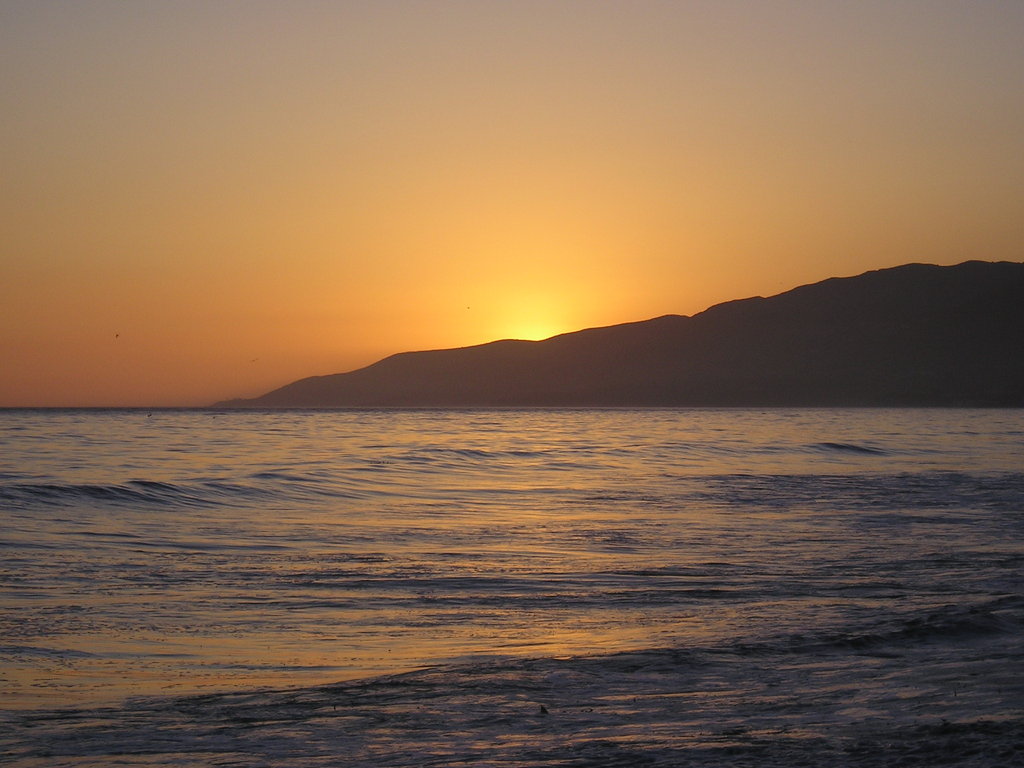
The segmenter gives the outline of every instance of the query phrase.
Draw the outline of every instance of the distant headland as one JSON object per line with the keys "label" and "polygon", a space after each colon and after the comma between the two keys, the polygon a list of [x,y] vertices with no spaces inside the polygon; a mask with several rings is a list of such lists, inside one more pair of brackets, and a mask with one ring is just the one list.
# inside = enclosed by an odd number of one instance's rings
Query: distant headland
{"label": "distant headland", "polygon": [[600,407],[943,406],[1024,407],[1024,263],[970,261],[954,266],[911,264],[802,286],[768,298],[756,297],[721,303],[693,316],[668,315],[643,321],[582,330],[539,341],[505,340],[463,348],[399,353],[356,371],[301,379],[256,398],[219,402],[216,408],[475,407]]}

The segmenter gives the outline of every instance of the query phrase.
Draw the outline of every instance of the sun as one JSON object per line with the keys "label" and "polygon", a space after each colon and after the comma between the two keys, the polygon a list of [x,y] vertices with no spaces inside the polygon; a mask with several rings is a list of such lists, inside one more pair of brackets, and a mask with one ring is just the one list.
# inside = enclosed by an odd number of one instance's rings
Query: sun
{"label": "sun", "polygon": [[510,325],[510,330],[506,338],[524,340],[542,340],[566,331],[566,329],[539,318],[537,319],[527,319]]}
{"label": "sun", "polygon": [[526,340],[542,340],[572,330],[572,319],[570,315],[569,302],[553,296],[535,295],[522,295],[508,300],[501,315],[497,320],[503,338]]}

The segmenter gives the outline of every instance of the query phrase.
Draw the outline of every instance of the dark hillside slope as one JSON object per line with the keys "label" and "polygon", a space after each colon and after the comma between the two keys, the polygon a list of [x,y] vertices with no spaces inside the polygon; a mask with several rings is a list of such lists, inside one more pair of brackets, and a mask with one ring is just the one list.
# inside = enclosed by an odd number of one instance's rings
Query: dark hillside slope
{"label": "dark hillside slope", "polygon": [[770,298],[751,298],[720,304],[692,317],[673,316],[569,333],[538,342],[506,340],[472,347],[397,354],[354,372],[302,379],[256,399],[222,402],[221,407],[379,407],[578,406],[1024,406],[1024,263],[971,261],[953,267],[913,264],[803,286]]}

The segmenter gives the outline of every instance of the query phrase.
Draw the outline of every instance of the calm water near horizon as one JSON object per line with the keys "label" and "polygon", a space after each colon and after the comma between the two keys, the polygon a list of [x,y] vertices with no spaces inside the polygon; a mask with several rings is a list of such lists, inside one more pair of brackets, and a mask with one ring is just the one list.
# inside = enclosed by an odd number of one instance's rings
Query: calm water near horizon
{"label": "calm water near horizon", "polygon": [[865,409],[553,410],[433,411],[0,410],[0,761],[19,766],[190,765],[492,765],[497,766],[860,765],[1024,765],[1024,410]]}

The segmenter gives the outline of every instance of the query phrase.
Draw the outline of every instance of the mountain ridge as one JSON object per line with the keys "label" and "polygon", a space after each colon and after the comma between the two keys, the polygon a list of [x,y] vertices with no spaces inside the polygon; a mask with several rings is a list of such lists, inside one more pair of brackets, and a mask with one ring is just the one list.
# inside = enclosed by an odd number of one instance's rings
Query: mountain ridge
{"label": "mountain ridge", "polygon": [[1024,263],[969,261],[950,267],[913,263],[847,277],[832,277],[767,297],[751,297],[719,303],[691,316],[670,314],[644,320],[577,330],[538,341],[503,339],[469,347],[396,353],[355,371],[303,378],[253,399],[218,402],[220,408],[458,407],[773,406],[1024,406]]}

